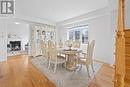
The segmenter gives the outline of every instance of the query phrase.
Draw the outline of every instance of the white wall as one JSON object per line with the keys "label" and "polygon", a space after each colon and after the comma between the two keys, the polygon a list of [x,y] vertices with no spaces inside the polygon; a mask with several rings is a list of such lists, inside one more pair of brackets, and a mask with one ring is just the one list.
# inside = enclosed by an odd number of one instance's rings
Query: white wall
{"label": "white wall", "polygon": [[[27,44],[29,42],[29,37],[30,37],[29,35],[30,35],[30,28],[29,28],[29,24],[23,22],[18,22],[19,24],[15,24],[14,21],[8,22],[8,26],[7,26],[7,34],[11,33],[10,34],[13,34],[16,35],[16,36],[21,38],[21,46],[22,46],[22,50],[25,50],[24,46],[25,47],[25,44]],[[16,40],[18,39],[16,38]],[[17,22],[17,21],[16,21]]]}
{"label": "white wall", "polygon": [[89,38],[90,42],[91,40],[95,40],[96,44],[95,45],[94,55],[94,58],[101,61],[112,64],[114,63],[114,42],[113,38],[114,40],[114,36],[113,34],[114,30],[115,29],[111,28],[111,15],[104,15],[104,16],[94,19],[90,20],[89,25],[90,23],[89,27],[90,25]]}
{"label": "white wall", "polygon": [[125,11],[125,27],[126,29],[130,29],[130,0],[126,0],[125,6],[126,4]]}
{"label": "white wall", "polygon": [[[89,15],[89,18],[86,18],[87,16],[77,18],[73,18],[73,20],[71,19],[61,23],[57,24],[58,34],[58,38],[56,39],[60,40],[61,39],[62,41],[66,41],[67,39],[67,27],[70,26],[84,24],[88,24],[89,26],[89,41],[94,40],[96,41],[95,50],[94,49],[94,54],[93,58],[97,60],[99,60],[110,64],[114,64],[114,47],[115,39],[114,41],[115,30],[115,26],[114,26],[116,21],[114,20],[116,20],[114,12],[112,12],[108,10],[109,12],[104,13],[103,9],[98,15],[97,17],[97,13],[96,11],[92,13],[94,15]],[[85,46],[81,47],[84,48],[85,48]],[[80,20],[79,21],[79,22],[76,21]],[[75,21],[77,22],[74,22]],[[115,22],[112,22],[113,21]]]}

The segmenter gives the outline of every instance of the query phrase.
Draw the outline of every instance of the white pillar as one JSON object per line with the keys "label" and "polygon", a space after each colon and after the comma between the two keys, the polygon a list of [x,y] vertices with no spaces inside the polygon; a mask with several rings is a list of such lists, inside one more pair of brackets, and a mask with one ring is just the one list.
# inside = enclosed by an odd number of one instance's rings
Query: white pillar
{"label": "white pillar", "polygon": [[5,18],[0,18],[0,63],[2,61],[6,61],[7,59],[7,19]]}
{"label": "white pillar", "polygon": [[31,24],[29,24],[29,32],[30,30],[29,35],[29,41],[28,52],[28,56],[32,56],[32,46],[31,42],[32,44],[32,39],[31,35],[32,33]]}

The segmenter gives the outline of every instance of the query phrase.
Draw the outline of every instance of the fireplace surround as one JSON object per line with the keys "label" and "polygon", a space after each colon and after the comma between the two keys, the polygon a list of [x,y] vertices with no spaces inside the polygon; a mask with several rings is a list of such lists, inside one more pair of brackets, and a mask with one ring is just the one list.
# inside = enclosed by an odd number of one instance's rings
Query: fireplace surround
{"label": "fireplace surround", "polygon": [[21,50],[21,41],[10,41],[8,45],[6,46],[11,49],[9,50],[11,51],[17,51]]}

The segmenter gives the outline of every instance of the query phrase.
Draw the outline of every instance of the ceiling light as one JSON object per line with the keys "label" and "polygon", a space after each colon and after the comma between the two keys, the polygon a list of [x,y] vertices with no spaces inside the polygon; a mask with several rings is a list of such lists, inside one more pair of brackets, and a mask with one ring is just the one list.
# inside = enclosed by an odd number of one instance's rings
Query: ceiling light
{"label": "ceiling light", "polygon": [[21,24],[18,22],[13,22],[16,24]]}

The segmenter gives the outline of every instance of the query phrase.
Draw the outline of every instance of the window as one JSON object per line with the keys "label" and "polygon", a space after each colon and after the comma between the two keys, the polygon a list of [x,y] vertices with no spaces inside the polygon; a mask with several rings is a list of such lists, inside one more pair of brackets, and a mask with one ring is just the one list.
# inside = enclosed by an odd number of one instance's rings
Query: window
{"label": "window", "polygon": [[79,31],[75,31],[75,40],[80,40],[80,31],[78,30]]}
{"label": "window", "polygon": [[82,31],[82,43],[85,43],[85,45],[88,41],[88,30],[84,29]]}
{"label": "window", "polygon": [[69,34],[69,40],[73,40],[74,34],[73,36],[74,32],[72,31],[70,31]]}
{"label": "window", "polygon": [[82,26],[77,26],[69,28],[68,33],[68,40],[74,40],[72,41],[78,40],[82,42],[83,44],[87,44],[88,42],[88,25],[80,25]]}

